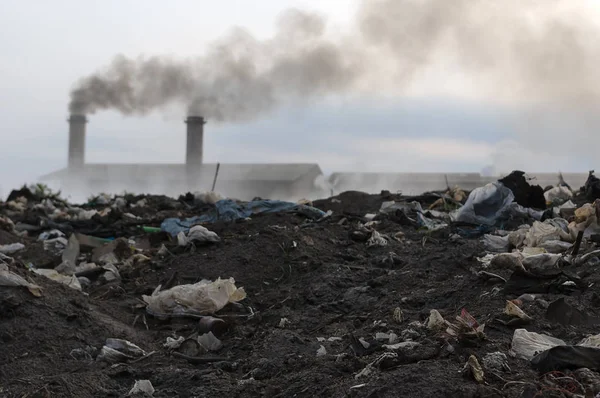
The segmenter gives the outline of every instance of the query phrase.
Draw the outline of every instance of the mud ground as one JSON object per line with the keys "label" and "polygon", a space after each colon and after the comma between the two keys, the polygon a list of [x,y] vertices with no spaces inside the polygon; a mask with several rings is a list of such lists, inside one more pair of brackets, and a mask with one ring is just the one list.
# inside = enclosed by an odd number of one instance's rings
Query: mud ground
{"label": "mud ground", "polygon": [[[519,296],[502,292],[503,282],[486,280],[477,275],[480,265],[476,258],[485,252],[478,239],[450,237],[453,228],[437,233],[425,232],[392,217],[381,217],[378,232],[392,236],[403,231],[404,240],[391,240],[387,247],[370,248],[350,235],[365,213],[377,213],[383,201],[395,197],[389,194],[371,195],[352,192],[314,203],[318,209],[335,211],[328,221],[307,225],[302,215],[266,214],[241,222],[215,224],[209,228],[220,235],[221,243],[179,252],[176,248],[164,259],[152,255],[152,262],[121,271],[122,281],[95,288],[85,294],[28,272],[22,265],[61,262],[40,248],[34,239],[20,238],[0,231],[0,244],[24,242],[29,248],[15,257],[18,263],[9,268],[44,288],[42,297],[36,298],[21,288],[0,288],[0,397],[123,397],[138,379],[149,379],[156,390],[153,397],[498,397],[555,396],[540,390],[540,376],[527,361],[508,356],[509,372],[485,372],[485,383],[480,384],[461,372],[471,353],[481,360],[488,352],[508,353],[515,328],[498,323],[507,300]],[[248,320],[236,309],[226,308],[221,314],[230,327],[221,337],[224,347],[217,355],[225,360],[197,365],[170,354],[162,346],[168,336],[187,336],[197,329],[197,320],[183,318],[159,320],[145,313],[140,295],[149,294],[160,284],[174,285],[218,278],[234,277],[238,286],[243,286],[249,296],[243,303],[255,313]],[[424,322],[435,308],[450,322],[465,308],[485,329],[487,339],[468,343],[414,325],[414,321]],[[72,349],[100,348],[109,337],[126,339],[155,354],[133,363],[110,365],[72,355]],[[555,325],[544,318],[545,306],[537,301],[523,304],[522,309],[534,319],[527,330],[545,333],[573,343],[598,330],[592,327]],[[374,338],[377,332],[394,332],[403,341],[409,337],[420,344],[416,349],[400,350],[392,365],[375,368],[371,374],[357,379],[356,375],[386,351]],[[540,296],[548,303],[561,296],[592,315],[600,316],[596,288],[573,294],[544,293]],[[584,268],[570,270],[597,286],[600,279],[594,269]],[[153,210],[157,221],[170,210]],[[371,343],[368,349],[356,341],[361,338]],[[402,311],[401,320],[393,314],[397,307]],[[322,345],[327,354],[316,355]],[[149,253],[154,255],[159,246],[155,244]]]}

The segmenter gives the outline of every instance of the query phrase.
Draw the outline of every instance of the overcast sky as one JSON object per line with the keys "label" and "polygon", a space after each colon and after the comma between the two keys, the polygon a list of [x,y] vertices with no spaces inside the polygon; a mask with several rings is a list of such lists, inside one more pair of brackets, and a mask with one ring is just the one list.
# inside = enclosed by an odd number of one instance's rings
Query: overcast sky
{"label": "overcast sky", "polygon": [[[57,0],[51,1],[1,0],[0,8],[0,193],[5,195],[11,187],[66,166],[67,157],[67,126],[69,91],[78,79],[109,63],[116,54],[131,56],[164,54],[176,57],[192,57],[203,53],[207,45],[236,25],[244,26],[259,39],[268,38],[273,34],[276,17],[289,6],[321,12],[339,30],[346,29],[356,10],[357,0],[222,0],[218,2],[206,0],[107,0],[97,1]],[[349,97],[318,100],[300,106],[284,107],[246,124],[218,124],[209,122],[206,127],[205,158],[207,162],[318,162],[326,172],[360,170],[383,171],[480,171],[491,163],[505,166],[508,158],[515,166],[543,171],[565,170],[582,171],[593,168],[592,157],[575,157],[560,151],[559,144],[530,152],[516,140],[520,135],[506,109],[489,102],[431,94],[424,96]],[[125,117],[111,110],[90,116],[85,159],[90,162],[183,162],[185,139],[184,110],[171,110],[140,117]],[[570,149],[576,150],[577,143],[570,143]]]}

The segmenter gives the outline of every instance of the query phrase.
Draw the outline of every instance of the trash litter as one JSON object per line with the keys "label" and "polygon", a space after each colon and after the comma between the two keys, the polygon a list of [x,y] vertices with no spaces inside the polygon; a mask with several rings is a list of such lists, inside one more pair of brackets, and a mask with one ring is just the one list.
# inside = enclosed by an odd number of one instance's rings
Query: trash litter
{"label": "trash litter", "polygon": [[71,275],[75,272],[75,268],[77,265],[77,260],[79,256],[80,252],[80,247],[79,242],[75,234],[72,234],[69,239],[66,247],[62,254],[62,263],[57,270],[62,273],[67,275]]}
{"label": "trash litter", "polygon": [[565,346],[566,344],[564,341],[553,337],[533,332],[529,332],[525,329],[518,329],[514,332],[511,345],[511,349],[510,353],[515,356],[522,359],[530,360],[536,356],[537,354],[545,351],[557,346]]}
{"label": "trash litter", "polygon": [[559,227],[554,223],[549,220],[544,222],[535,221],[530,229],[527,233],[524,242],[525,245],[531,247],[537,247],[541,244],[547,241],[566,240],[572,240],[571,234]]}
{"label": "trash litter", "polygon": [[179,285],[167,290],[161,291],[159,285],[151,296],[142,295],[142,299],[147,303],[147,312],[154,316],[161,317],[175,315],[201,315],[212,314],[218,311],[230,303],[241,301],[247,296],[243,288],[236,288],[234,278],[224,279],[219,278],[213,282],[205,280],[199,282],[195,284],[185,285]]}
{"label": "trash litter", "polygon": [[546,200],[543,188],[538,185],[530,185],[525,177],[525,172],[516,170],[498,181],[511,190],[514,195],[514,201],[520,205],[527,208],[542,209],[546,209]]}
{"label": "trash litter", "polygon": [[356,375],[355,374],[355,379],[358,379],[362,377],[366,377],[373,373],[377,368],[384,369],[391,367],[396,361],[398,357],[398,354],[391,352],[386,352],[378,357],[377,359],[370,363],[362,370]]}
{"label": "trash litter", "polygon": [[82,290],[81,284],[75,275],[68,276],[61,273],[54,269],[33,269],[34,273],[41,275],[56,282],[63,284],[73,289],[78,290]]}
{"label": "trash litter", "polygon": [[402,342],[393,344],[385,344],[384,343],[383,348],[390,350],[395,351],[402,349],[406,349],[410,350],[415,348],[421,345],[420,343],[412,341],[404,341],[406,342]]}
{"label": "trash litter", "polygon": [[220,350],[223,346],[223,343],[211,332],[198,336],[197,340],[201,347],[205,349],[206,351],[211,352]]}
{"label": "trash litter", "polygon": [[190,229],[187,237],[183,231],[182,231],[177,234],[178,246],[186,246],[191,243],[198,242],[198,243],[213,242],[220,242],[219,236],[214,232],[210,231],[206,228],[200,225],[196,225]]}
{"label": "trash litter", "polygon": [[534,369],[544,373],[569,369],[574,369],[587,368],[595,370],[600,370],[600,348],[581,346],[569,346],[561,345],[549,349],[540,353],[530,360]]}
{"label": "trash litter", "polygon": [[388,243],[387,239],[383,237],[380,233],[374,230],[373,229],[371,237],[368,239],[367,243],[367,247],[384,247],[388,245]]}
{"label": "trash litter", "polygon": [[481,340],[486,338],[485,333],[484,335],[485,324],[479,325],[475,318],[470,315],[467,310],[463,308],[460,315],[455,317],[456,323],[449,323],[446,332],[448,335],[456,337],[460,339],[469,339],[473,340],[477,339]]}
{"label": "trash litter", "polygon": [[149,380],[137,380],[134,385],[132,389],[129,391],[128,396],[136,395],[139,394],[143,394],[147,396],[151,396],[154,394],[155,390],[152,384]]}
{"label": "trash litter", "polygon": [[427,328],[434,331],[438,331],[442,330],[447,326],[446,322],[442,316],[437,310],[434,309],[430,311],[430,315],[427,322]]}
{"label": "trash litter", "polygon": [[43,241],[51,239],[62,238],[60,237],[64,238],[65,234],[59,230],[53,229],[54,230],[44,232],[39,235],[38,237],[38,241]]}
{"label": "trash litter", "polygon": [[563,257],[559,254],[553,254],[546,253],[542,254],[538,254],[534,255],[526,256],[522,259],[522,263],[525,268],[530,271],[542,272],[545,270],[556,268],[558,270],[560,262]]}
{"label": "trash litter", "polygon": [[12,254],[24,249],[25,245],[21,243],[15,243],[11,244],[5,245],[0,245],[0,253],[8,255],[8,254]]}
{"label": "trash litter", "polygon": [[508,360],[506,354],[499,352],[495,352],[493,353],[489,353],[484,356],[483,361],[483,365],[486,370],[491,371],[497,371],[501,372],[506,371],[510,371],[510,368],[508,364]]}
{"label": "trash litter", "polygon": [[319,349],[318,349],[316,354],[318,358],[319,357],[322,357],[327,355],[327,351],[325,347],[322,344]]}
{"label": "trash litter", "polygon": [[580,190],[585,193],[586,198],[591,201],[593,201],[600,198],[600,179],[595,176],[592,169],[589,173],[588,178],[585,184]]}
{"label": "trash litter", "polygon": [[44,250],[52,253],[56,255],[61,255],[64,251],[68,244],[67,238],[62,237],[57,238],[44,240],[43,243]]}
{"label": "trash litter", "polygon": [[191,228],[188,234],[187,238],[189,242],[219,242],[220,240],[219,236],[215,233],[202,226],[198,225]]}
{"label": "trash litter", "polygon": [[553,206],[557,206],[561,205],[570,200],[574,196],[570,189],[564,186],[558,186],[549,190],[544,193],[544,197],[548,205]]}
{"label": "trash litter", "polygon": [[538,245],[538,247],[543,249],[552,254],[558,254],[563,253],[573,247],[572,243],[556,240],[548,240]]}
{"label": "trash litter", "polygon": [[42,289],[37,285],[30,283],[20,276],[14,273],[9,270],[7,265],[3,264],[0,264],[0,286],[7,286],[5,287],[14,286],[19,286],[26,287],[32,295],[38,297],[42,297]]}
{"label": "trash litter", "polygon": [[490,183],[483,187],[477,188],[471,192],[464,206],[457,211],[454,216],[456,221],[474,224],[494,225],[509,210],[510,206],[514,199],[513,192],[501,183]]}
{"label": "trash litter", "polygon": [[98,361],[104,361],[110,363],[117,363],[141,357],[147,354],[146,352],[136,345],[126,340],[112,338],[108,338],[105,343],[96,359]]}
{"label": "trash litter", "polygon": [[484,383],[484,373],[482,367],[477,359],[474,355],[470,355],[466,364],[463,369],[464,372],[471,375],[478,383]]}
{"label": "trash litter", "polygon": [[516,304],[511,301],[507,301],[504,313],[509,316],[517,319],[519,321],[514,321],[512,320],[507,323],[509,325],[513,325],[517,324],[520,325],[529,323],[534,320],[529,316],[520,308]]}
{"label": "trash litter", "polygon": [[163,347],[173,350],[179,348],[181,345],[185,340],[186,339],[182,336],[181,336],[176,339],[175,339],[171,337],[167,337],[166,343],[163,344]]}
{"label": "trash litter", "polygon": [[523,255],[518,252],[514,253],[502,253],[494,256],[490,259],[489,264],[490,268],[502,270],[502,269],[513,270],[521,270],[525,271],[525,268],[523,264]]}
{"label": "trash litter", "polygon": [[161,225],[161,229],[175,236],[181,231],[188,232],[191,227],[196,224],[213,223],[219,221],[233,221],[250,217],[254,215],[265,213],[288,212],[300,213],[312,219],[316,220],[324,217],[326,213],[313,207],[303,205],[299,205],[295,203],[273,200],[261,200],[244,203],[237,203],[230,199],[224,199],[215,203],[215,209],[203,215],[182,220],[174,218],[165,219]]}
{"label": "trash litter", "polygon": [[508,235],[504,236],[499,236],[487,234],[483,236],[482,242],[487,251],[500,253],[504,253],[510,251],[510,244]]}

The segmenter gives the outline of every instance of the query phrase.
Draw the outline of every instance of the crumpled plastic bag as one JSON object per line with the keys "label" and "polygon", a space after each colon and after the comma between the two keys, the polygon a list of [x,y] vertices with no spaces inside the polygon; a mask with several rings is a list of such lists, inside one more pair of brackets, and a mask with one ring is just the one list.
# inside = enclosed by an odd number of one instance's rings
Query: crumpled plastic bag
{"label": "crumpled plastic bag", "polygon": [[535,221],[532,226],[526,234],[526,237],[524,241],[524,246],[537,247],[541,244],[547,241],[566,240],[566,241],[571,240],[571,235],[557,225],[563,225],[558,223],[558,221],[554,222],[549,220],[544,222]]}
{"label": "crumpled plastic bag", "polygon": [[0,286],[22,286],[27,288],[30,292],[32,294],[37,297],[41,297],[42,293],[41,292],[42,290],[40,286],[30,283],[20,276],[10,271],[5,264],[0,264]]}
{"label": "crumpled plastic bag", "polygon": [[220,237],[214,232],[209,230],[203,226],[197,225],[190,229],[187,237],[183,231],[182,231],[177,234],[178,246],[185,246],[191,243],[196,242],[202,243],[209,242],[220,242]]}
{"label": "crumpled plastic bag", "polygon": [[556,240],[551,240],[543,242],[538,246],[545,250],[549,253],[554,254],[564,253],[574,245],[572,243]]}
{"label": "crumpled plastic bag", "polygon": [[151,396],[154,394],[155,390],[150,380],[136,380],[134,385],[132,389],[129,391],[128,396],[140,395],[142,394],[145,396]]}
{"label": "crumpled plastic bag", "polygon": [[509,235],[503,236],[499,236],[488,234],[483,236],[481,241],[484,245],[487,251],[501,253],[508,252],[510,248]]}
{"label": "crumpled plastic bag", "polygon": [[7,254],[12,254],[24,249],[25,247],[26,246],[21,243],[12,243],[14,244],[0,245],[0,253]]}
{"label": "crumpled plastic bag", "polygon": [[81,284],[75,275],[68,276],[60,273],[54,269],[35,269],[32,271],[37,274],[42,275],[56,282],[66,285],[71,288],[77,290],[82,290]]}
{"label": "crumpled plastic bag", "polygon": [[523,266],[530,271],[542,271],[559,267],[559,263],[563,256],[561,254],[557,254],[543,253],[545,254],[540,254],[528,256],[525,256],[522,261]]}
{"label": "crumpled plastic bag", "polygon": [[545,192],[544,195],[546,202],[550,204],[559,205],[564,203],[569,200],[573,197],[573,193],[567,187],[563,186],[557,186]]}
{"label": "crumpled plastic bag", "polygon": [[514,200],[514,195],[512,191],[501,183],[495,182],[475,189],[470,194],[464,206],[457,211],[454,216],[456,221],[474,224],[494,225],[507,211]]}
{"label": "crumpled plastic bag", "polygon": [[536,356],[537,354],[545,351],[557,346],[563,346],[567,344],[564,341],[553,337],[533,332],[529,332],[525,329],[517,329],[514,333],[510,353],[515,356],[522,359],[530,360]]}
{"label": "crumpled plastic bag", "polygon": [[219,278],[213,282],[204,280],[194,284],[180,285],[160,292],[160,285],[151,296],[143,295],[142,298],[147,304],[147,312],[156,316],[164,316],[193,314],[202,315],[213,314],[227,305],[227,304],[240,301],[247,297],[243,288],[236,288],[234,278],[224,279]]}
{"label": "crumpled plastic bag", "polygon": [[378,232],[374,230],[373,231],[371,236],[368,240],[367,243],[367,247],[384,247],[388,245],[388,243],[387,239]]}
{"label": "crumpled plastic bag", "polygon": [[136,345],[126,340],[111,338],[107,338],[105,343],[96,359],[98,361],[104,361],[110,363],[126,362],[128,360],[138,358],[146,355],[146,352]]}

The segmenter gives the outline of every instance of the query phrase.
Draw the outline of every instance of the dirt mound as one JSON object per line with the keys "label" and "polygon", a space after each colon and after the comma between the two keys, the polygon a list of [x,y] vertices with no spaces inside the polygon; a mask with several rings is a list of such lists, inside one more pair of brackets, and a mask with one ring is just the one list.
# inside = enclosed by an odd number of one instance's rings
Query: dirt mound
{"label": "dirt mound", "polygon": [[[489,353],[509,353],[514,330],[522,326],[504,323],[503,311],[507,300],[517,296],[504,293],[505,281],[513,278],[513,270],[503,269],[483,273],[480,258],[487,254],[476,230],[453,224],[435,231],[424,228],[413,209],[405,215],[415,223],[401,223],[395,214],[378,214],[384,201],[421,201],[424,208],[439,199],[439,195],[405,198],[387,193],[376,195],[350,192],[312,204],[332,215],[312,220],[300,211],[253,215],[246,219],[205,224],[221,241],[178,246],[176,238],[155,231],[166,216],[188,217],[204,214],[204,205],[161,197],[131,197],[120,211],[87,220],[53,220],[61,229],[95,231],[106,249],[121,234],[134,256],[117,253],[118,278],[88,273],[90,283],[80,291],[35,274],[29,270],[61,264],[61,257],[44,250],[35,233],[24,237],[0,230],[0,237],[5,243],[24,242],[26,250],[14,254],[10,270],[43,288],[41,298],[20,287],[0,287],[0,335],[3,355],[0,360],[0,395],[11,397],[32,396],[125,396],[137,380],[151,380],[156,397],[352,396],[389,397],[407,396],[520,397],[525,390],[543,393],[548,387],[527,361],[507,355],[507,369],[484,369],[485,383],[478,383],[462,370],[472,354],[482,363]],[[233,276],[238,287],[243,286],[248,297],[238,305],[230,304],[214,315],[226,321],[227,329],[218,335],[224,346],[219,351],[185,356],[163,347],[168,338],[188,337],[201,332],[202,324],[197,316],[154,317],[146,312],[142,295],[150,295],[160,284],[163,288]],[[564,276],[545,276],[547,282],[556,281],[554,290],[547,289],[534,300],[520,302],[521,307],[532,319],[526,330],[548,334],[574,344],[598,330],[595,325],[564,326],[546,319],[548,304],[559,298],[597,318],[600,300],[594,290],[577,286],[596,286],[600,281],[592,262],[572,266],[568,271],[578,283],[564,284]],[[466,310],[479,326],[485,324],[485,338],[464,338],[426,327],[432,309],[436,310],[451,324]],[[111,364],[98,360],[98,354],[109,337],[127,340],[145,350],[145,356]],[[81,243],[80,263],[89,262],[96,248]],[[88,204],[79,208],[103,211],[106,205]],[[377,216],[370,225],[364,217],[368,212]],[[13,219],[35,218],[24,212]],[[85,214],[71,208],[71,214]]]}

